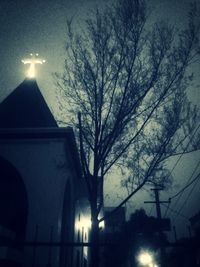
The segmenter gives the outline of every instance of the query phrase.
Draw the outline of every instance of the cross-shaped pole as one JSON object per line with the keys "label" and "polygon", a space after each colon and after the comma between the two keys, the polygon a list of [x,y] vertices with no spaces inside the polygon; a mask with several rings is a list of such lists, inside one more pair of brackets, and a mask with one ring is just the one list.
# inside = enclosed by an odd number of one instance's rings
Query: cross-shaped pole
{"label": "cross-shaped pole", "polygon": [[32,55],[34,54],[30,54],[31,57],[26,59],[24,59],[23,58],[22,63],[26,64],[30,64],[30,66],[27,72],[27,77],[30,78],[34,78],[36,74],[35,67],[36,64],[41,64],[45,63],[45,60],[40,58],[38,58],[38,54]]}

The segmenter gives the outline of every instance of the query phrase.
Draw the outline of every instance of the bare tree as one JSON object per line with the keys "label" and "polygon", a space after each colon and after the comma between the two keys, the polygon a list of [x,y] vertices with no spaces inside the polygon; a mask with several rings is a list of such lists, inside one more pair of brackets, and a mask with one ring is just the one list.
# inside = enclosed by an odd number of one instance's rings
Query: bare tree
{"label": "bare tree", "polygon": [[[107,6],[104,11],[97,10],[93,16],[84,21],[84,25],[81,29],[73,28],[72,21],[68,21],[65,68],[63,74],[58,76],[59,80],[58,84],[67,102],[67,112],[71,116],[73,125],[78,137],[83,175],[87,184],[88,194],[91,210],[92,227],[91,232],[91,242],[97,245],[99,240],[99,221],[103,220],[98,217],[103,205],[103,198],[104,178],[114,166],[121,168],[128,177],[123,183],[129,190],[129,195],[121,204],[125,202],[147,182],[162,183],[169,177],[165,167],[166,160],[173,155],[190,152],[199,149],[200,144],[196,129],[199,117],[197,108],[188,101],[186,91],[193,78],[190,72],[190,67],[196,60],[200,52],[198,40],[199,26],[196,4],[192,4],[188,17],[188,28],[179,31],[161,20],[150,25],[145,0],[120,0],[111,7]],[[98,267],[98,245],[91,248],[91,267]]]}

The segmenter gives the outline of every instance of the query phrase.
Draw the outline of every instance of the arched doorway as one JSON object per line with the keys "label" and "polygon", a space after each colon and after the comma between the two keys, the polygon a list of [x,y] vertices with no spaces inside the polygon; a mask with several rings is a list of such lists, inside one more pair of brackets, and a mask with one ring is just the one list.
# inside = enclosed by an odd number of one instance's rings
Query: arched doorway
{"label": "arched doorway", "polygon": [[[27,217],[28,211],[28,203],[26,189],[23,181],[19,173],[15,167],[8,161],[1,157],[0,158],[0,216],[1,238],[4,239],[13,239],[20,242],[24,240],[26,232]],[[0,262],[3,261],[5,266],[20,266],[16,263],[12,262],[8,259],[0,259]],[[20,246],[16,246],[15,249],[20,250],[23,248]]]}

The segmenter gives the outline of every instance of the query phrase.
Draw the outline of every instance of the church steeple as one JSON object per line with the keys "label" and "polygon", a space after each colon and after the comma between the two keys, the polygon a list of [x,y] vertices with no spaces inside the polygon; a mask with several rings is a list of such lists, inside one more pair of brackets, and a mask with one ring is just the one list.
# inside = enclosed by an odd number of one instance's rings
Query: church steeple
{"label": "church steeple", "polygon": [[56,122],[53,116],[42,95],[35,79],[26,79],[0,104],[0,128],[33,128],[54,127],[58,127]]}

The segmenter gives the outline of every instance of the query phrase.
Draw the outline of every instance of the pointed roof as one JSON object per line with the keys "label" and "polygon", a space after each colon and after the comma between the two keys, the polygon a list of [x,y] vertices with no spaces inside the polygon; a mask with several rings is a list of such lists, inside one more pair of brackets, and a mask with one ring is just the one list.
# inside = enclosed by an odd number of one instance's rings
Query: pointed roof
{"label": "pointed roof", "polygon": [[44,98],[42,95],[35,79],[25,79],[9,96],[0,103],[0,128],[30,128],[53,127],[58,127],[56,122],[49,108],[46,103]]}

